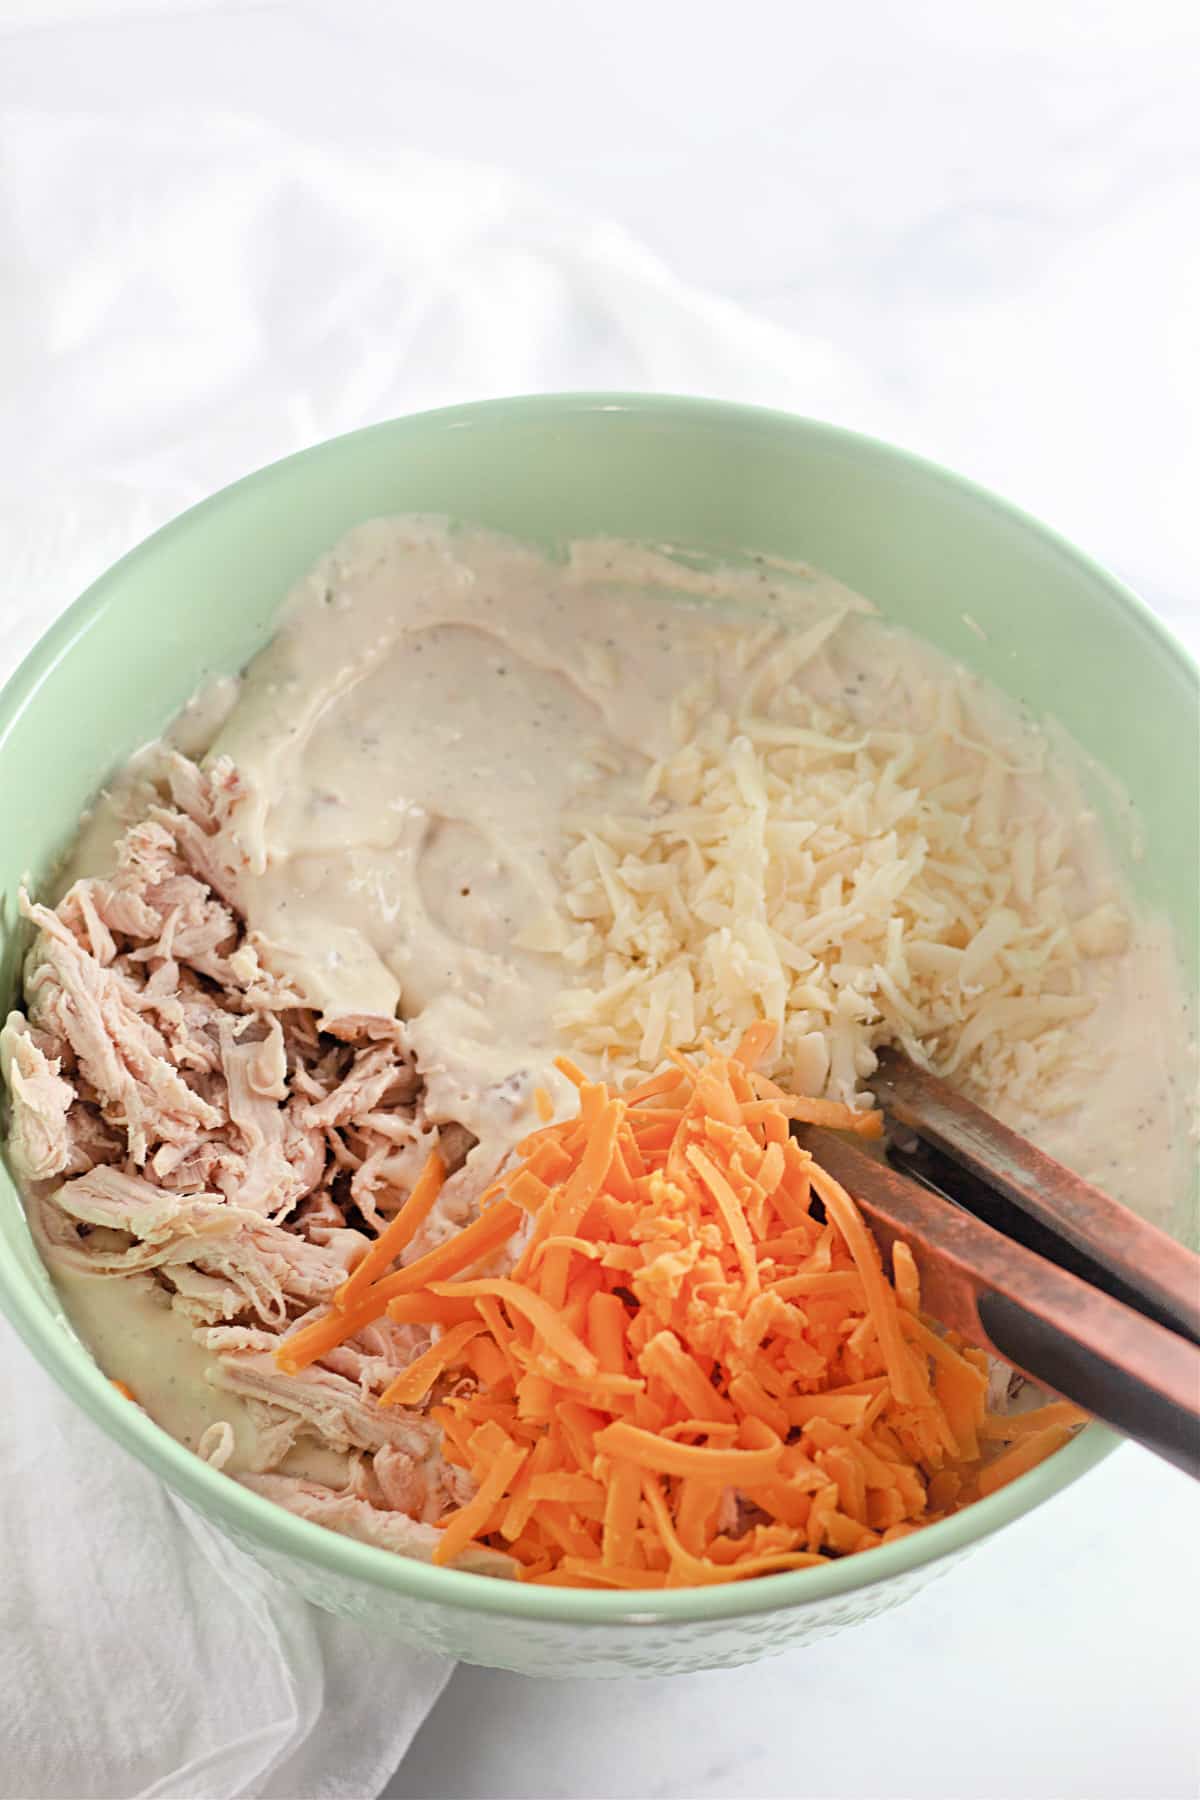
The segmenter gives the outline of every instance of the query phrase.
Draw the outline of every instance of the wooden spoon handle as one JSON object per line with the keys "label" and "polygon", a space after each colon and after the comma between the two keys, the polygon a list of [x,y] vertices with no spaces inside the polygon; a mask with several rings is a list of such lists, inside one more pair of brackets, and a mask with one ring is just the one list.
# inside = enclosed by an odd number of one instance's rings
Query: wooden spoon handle
{"label": "wooden spoon handle", "polygon": [[847,1189],[868,1221],[888,1264],[897,1238],[908,1243],[920,1274],[923,1306],[936,1319],[1200,1479],[1200,1347],[1005,1236],[966,1211],[878,1161],[842,1134],[806,1127],[801,1138],[821,1166]]}
{"label": "wooden spoon handle", "polygon": [[898,1052],[883,1050],[872,1087],[891,1119],[911,1128],[920,1138],[1025,1214],[1070,1244],[1092,1267],[1080,1269],[1093,1282],[1095,1267],[1106,1271],[1125,1289],[1137,1295],[1142,1310],[1200,1342],[1200,1259],[1177,1241],[1078,1176]]}

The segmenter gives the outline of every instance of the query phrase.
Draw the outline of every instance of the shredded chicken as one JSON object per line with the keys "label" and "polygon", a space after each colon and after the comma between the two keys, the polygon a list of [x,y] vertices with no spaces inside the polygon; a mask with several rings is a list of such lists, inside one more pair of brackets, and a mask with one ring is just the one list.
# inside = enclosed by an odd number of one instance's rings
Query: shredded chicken
{"label": "shredded chicken", "polygon": [[[254,1447],[238,1465],[233,1428],[221,1419],[200,1438],[200,1455],[308,1518],[407,1554],[429,1556],[439,1517],[468,1498],[463,1473],[442,1461],[439,1431],[423,1413],[378,1405],[383,1390],[430,1341],[427,1327],[376,1323],[299,1376],[283,1375],[273,1360],[281,1335],[324,1306],[406,1198],[433,1147],[460,1171],[475,1140],[461,1126],[427,1117],[419,1073],[398,1019],[360,1015],[322,1020],[270,969],[268,949],[246,932],[239,905],[238,815],[247,800],[232,764],[220,760],[207,772],[175,752],[162,751],[149,768],[158,798],[121,839],[112,877],[78,879],[53,909],[20,897],[36,935],[25,966],[25,1012],[11,1012],[0,1034],[0,1063],[10,1102],[10,1153],[48,1262],[64,1270],[115,1279],[150,1275],[208,1355],[210,1385],[237,1398],[257,1425]],[[355,1457],[354,1489],[342,1494],[273,1470],[304,1440]],[[457,1215],[464,1205],[462,1180],[446,1199]],[[449,1218],[429,1220],[427,1234],[451,1229]]]}
{"label": "shredded chicken", "polygon": [[[408,1557],[429,1562],[440,1535],[432,1525],[418,1522],[399,1511],[391,1511],[376,1507],[349,1492],[339,1492],[310,1481],[274,1474],[240,1476],[244,1485],[309,1520],[331,1529]],[[476,1547],[465,1552],[458,1565],[473,1572],[498,1576],[511,1576],[515,1570],[510,1559],[501,1553]]]}
{"label": "shredded chicken", "polygon": [[382,1408],[377,1405],[378,1392],[317,1364],[297,1376],[281,1373],[268,1351],[229,1352],[218,1356],[213,1382],[226,1390],[266,1401],[296,1415],[322,1442],[339,1451],[354,1448],[375,1452],[389,1444],[415,1455],[426,1455],[438,1442],[438,1429],[427,1420],[413,1417],[397,1407]]}

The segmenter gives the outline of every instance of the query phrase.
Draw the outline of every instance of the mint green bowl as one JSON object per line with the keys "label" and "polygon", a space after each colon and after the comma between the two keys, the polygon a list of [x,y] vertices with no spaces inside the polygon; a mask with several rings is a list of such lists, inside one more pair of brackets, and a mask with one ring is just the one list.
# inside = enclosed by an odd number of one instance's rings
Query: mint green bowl
{"label": "mint green bowl", "polygon": [[[1145,825],[1146,850],[1133,876],[1143,898],[1173,918],[1192,976],[1196,968],[1197,766],[1187,753],[1200,730],[1196,672],[1133,595],[1070,546],[1008,505],[927,463],[859,436],[789,416],[696,400],[635,396],[568,395],[485,403],[395,421],[324,444],[252,475],[191,510],[115,565],[52,629],[0,695],[0,976],[6,1001],[15,991],[21,945],[13,914],[18,881],[47,875],[99,784],[139,744],[158,732],[208,674],[239,669],[264,641],[286,590],[350,525],[379,514],[432,511],[553,545],[577,535],[610,534],[723,554],[750,549],[813,562],[1040,713],[1052,714],[1124,784]],[[823,1567],[710,1590],[630,1595],[530,1588],[409,1562],[302,1522],[207,1467],[117,1395],[70,1330],[35,1253],[13,1183],[0,1173],[0,1302],[36,1357],[94,1420],[245,1551],[320,1606],[451,1656],[541,1675],[662,1673],[736,1664],[817,1639],[900,1603],[984,1538],[1076,1480],[1109,1452],[1117,1440],[1095,1425],[1048,1462],[968,1511],[895,1544]]]}

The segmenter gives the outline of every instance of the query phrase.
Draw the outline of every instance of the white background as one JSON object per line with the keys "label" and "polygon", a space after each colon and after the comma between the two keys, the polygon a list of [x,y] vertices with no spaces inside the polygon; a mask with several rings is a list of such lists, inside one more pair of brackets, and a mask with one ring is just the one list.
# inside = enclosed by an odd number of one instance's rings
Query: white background
{"label": "white background", "polygon": [[[105,5],[102,0],[0,0],[0,427],[6,500],[60,543],[4,606],[14,643],[149,524],[210,487],[318,435],[422,405],[532,388],[602,385],[715,392],[834,417],[943,459],[1030,507],[1138,584],[1180,634],[1200,646],[1200,128],[1200,8],[1159,4],[845,5],[787,0],[396,4]],[[398,1800],[800,1796],[1156,1800],[1195,1795],[1200,1778],[1194,1489],[1129,1448],[1073,1491],[1002,1535],[907,1609],[831,1643],[750,1670],[650,1684],[547,1684],[460,1670],[388,1790]]]}

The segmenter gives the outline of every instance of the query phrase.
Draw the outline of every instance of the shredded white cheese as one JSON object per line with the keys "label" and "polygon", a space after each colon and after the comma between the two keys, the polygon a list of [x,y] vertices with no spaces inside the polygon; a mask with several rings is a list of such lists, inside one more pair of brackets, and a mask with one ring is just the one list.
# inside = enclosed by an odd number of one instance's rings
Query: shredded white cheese
{"label": "shredded white cheese", "polygon": [[748,712],[736,721],[713,711],[712,688],[680,697],[673,722],[679,749],[648,770],[638,812],[573,818],[564,875],[573,981],[559,1001],[555,1022],[582,1051],[652,1069],[670,1045],[691,1049],[707,1036],[724,1048],[759,1017],[779,1023],[781,1035],[775,1071],[804,1091],[851,1101],[862,1096],[881,1043],[896,1042],[921,1064],[955,1074],[989,1098],[1051,1114],[1074,1103],[1065,1076],[1086,1074],[1071,1040],[1071,1023],[1093,1008],[1095,981],[1085,980],[1085,962],[1121,951],[1129,933],[1125,914],[1112,899],[1089,909],[1052,788],[1041,783],[1038,762],[1013,759],[1043,741],[1030,731],[1017,746],[989,741],[956,678],[926,682],[909,729],[876,727],[778,682],[773,696],[748,683]]}

